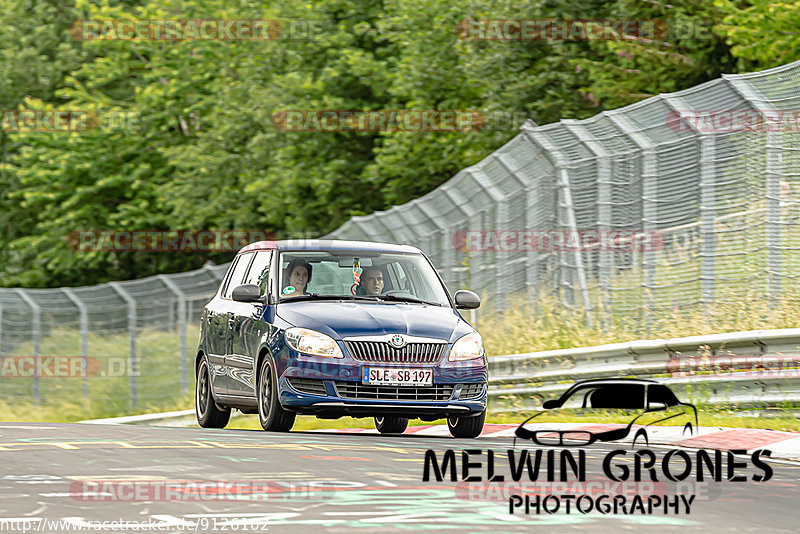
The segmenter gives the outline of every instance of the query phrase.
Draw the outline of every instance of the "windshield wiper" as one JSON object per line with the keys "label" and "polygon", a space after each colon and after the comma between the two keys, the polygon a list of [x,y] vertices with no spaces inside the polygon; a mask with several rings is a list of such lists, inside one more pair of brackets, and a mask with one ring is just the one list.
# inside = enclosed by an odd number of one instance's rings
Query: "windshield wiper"
{"label": "windshield wiper", "polygon": [[289,302],[309,300],[337,300],[342,297],[338,295],[327,295],[315,293],[309,293],[309,294],[293,296],[285,296],[280,299],[283,302]]}
{"label": "windshield wiper", "polygon": [[435,302],[427,301],[413,297],[400,296],[396,295],[384,295],[382,294],[375,297],[385,300],[403,302],[408,302],[417,303],[436,306],[443,306],[440,304]]}
{"label": "windshield wiper", "polygon": [[362,300],[377,301],[379,297],[375,296],[347,295],[339,295],[327,294],[309,293],[309,294],[294,296],[282,297],[281,302],[289,302],[309,300]]}

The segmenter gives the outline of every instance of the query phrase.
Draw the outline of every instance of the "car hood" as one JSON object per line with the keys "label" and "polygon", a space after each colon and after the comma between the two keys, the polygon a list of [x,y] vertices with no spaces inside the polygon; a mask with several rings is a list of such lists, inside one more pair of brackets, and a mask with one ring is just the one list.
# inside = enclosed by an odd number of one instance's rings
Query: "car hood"
{"label": "car hood", "polygon": [[453,308],[424,305],[392,303],[336,302],[315,301],[311,302],[282,303],[277,306],[277,315],[292,325],[316,330],[338,339],[353,336],[366,336],[398,333],[429,338],[445,339],[451,342],[474,330]]}

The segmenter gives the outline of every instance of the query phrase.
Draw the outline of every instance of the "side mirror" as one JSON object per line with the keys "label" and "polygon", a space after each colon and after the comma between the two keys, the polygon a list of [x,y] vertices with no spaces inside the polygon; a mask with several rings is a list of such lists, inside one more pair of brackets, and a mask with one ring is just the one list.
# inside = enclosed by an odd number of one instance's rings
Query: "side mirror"
{"label": "side mirror", "polygon": [[465,309],[477,309],[480,305],[480,297],[474,292],[466,290],[460,290],[455,293],[454,299],[456,304],[456,308]]}
{"label": "side mirror", "polygon": [[557,399],[546,400],[542,405],[542,409],[556,409],[560,407],[560,405]]}
{"label": "side mirror", "polygon": [[252,284],[244,284],[233,289],[232,294],[233,301],[249,303],[258,302],[263,302],[261,294],[261,290],[259,286]]}
{"label": "side mirror", "polygon": [[660,402],[649,402],[647,407],[647,411],[650,412],[667,410],[668,407],[666,403]]}

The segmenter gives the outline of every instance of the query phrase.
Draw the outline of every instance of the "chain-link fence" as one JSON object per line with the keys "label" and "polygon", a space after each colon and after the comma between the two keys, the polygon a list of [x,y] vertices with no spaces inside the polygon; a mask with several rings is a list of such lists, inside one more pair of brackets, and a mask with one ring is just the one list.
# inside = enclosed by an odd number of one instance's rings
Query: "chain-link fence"
{"label": "chain-link fence", "polygon": [[123,412],[138,406],[163,404],[180,397],[189,390],[202,308],[215,292],[228,266],[208,265],[201,269],[185,273],[154,276],[134,281],[114,282],[91,287],[47,289],[0,289],[0,387],[2,400],[22,399],[40,404],[56,404],[90,398],[113,404],[108,411]]}
{"label": "chain-link fence", "polygon": [[445,184],[425,196],[389,210],[353,218],[326,237],[414,244],[427,252],[451,289],[472,288],[491,300],[489,309],[502,309],[508,294],[545,292],[558,295],[566,305],[585,307],[588,321],[614,314],[637,314],[645,320],[666,309],[683,309],[693,305],[788,294],[800,272],[800,120],[800,62],[758,73],[727,76],[681,92],[656,96],[622,109],[605,112],[586,120],[566,120],[541,127],[526,121],[519,135],[477,164],[463,170]]}
{"label": "chain-link fence", "polygon": [[[412,244],[426,251],[452,291],[469,287],[489,298],[482,310],[503,309],[508,294],[558,294],[566,306],[584,306],[589,320],[607,313],[652,316],[662,311],[754,296],[767,297],[790,293],[800,272],[800,120],[800,62],[760,73],[727,76],[683,92],[659,96],[582,121],[567,120],[541,127],[529,121],[509,143],[425,196],[384,212],[353,218],[326,237]],[[31,399],[40,404],[94,398],[114,405],[108,409],[120,413],[144,404],[162,404],[189,390],[201,308],[216,289],[227,264],[184,273],[72,289],[0,289],[0,400]]]}

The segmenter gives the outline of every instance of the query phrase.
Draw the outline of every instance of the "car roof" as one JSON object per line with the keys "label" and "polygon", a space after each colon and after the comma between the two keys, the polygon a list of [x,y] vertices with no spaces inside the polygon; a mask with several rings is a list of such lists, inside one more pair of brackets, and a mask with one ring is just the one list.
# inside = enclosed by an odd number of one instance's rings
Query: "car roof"
{"label": "car roof", "polygon": [[298,239],[297,240],[261,241],[252,243],[240,249],[239,253],[249,252],[257,250],[306,250],[310,251],[319,250],[342,251],[387,252],[422,254],[418,248],[408,245],[401,245],[375,242],[340,240],[318,239]]}

